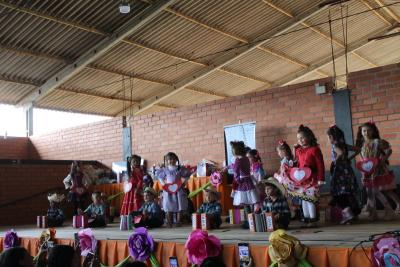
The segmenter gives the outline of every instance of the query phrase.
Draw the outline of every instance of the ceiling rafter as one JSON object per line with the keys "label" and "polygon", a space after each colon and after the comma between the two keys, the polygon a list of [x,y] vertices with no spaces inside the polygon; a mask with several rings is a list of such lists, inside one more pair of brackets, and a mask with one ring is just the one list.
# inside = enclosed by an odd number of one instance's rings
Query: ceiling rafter
{"label": "ceiling rafter", "polygon": [[384,3],[380,0],[373,0],[381,7],[382,7],[385,12],[391,17],[399,23],[400,23],[400,17],[392,11],[392,9],[388,7],[386,7]]}
{"label": "ceiling rafter", "polygon": [[[331,56],[329,56],[319,60],[310,66],[310,67],[299,72],[295,72],[286,76],[286,77],[274,83],[273,86],[276,87],[287,85],[299,79],[300,79],[313,72],[318,71],[318,69],[330,64],[332,60]],[[384,29],[380,29],[371,33],[367,36],[363,37],[362,39],[352,43],[348,47],[348,52],[354,52],[364,47],[373,41],[367,40],[372,37],[379,36],[386,34],[393,30],[393,27],[395,27],[395,23],[391,27],[387,27]],[[345,55],[345,50],[342,50],[335,53],[335,58],[339,58]]]}
{"label": "ceiling rafter", "polygon": [[[107,37],[111,37],[111,34],[102,30],[92,27],[87,26],[79,23],[59,18],[45,14],[26,8],[19,7],[16,5],[4,2],[4,0],[0,0],[0,6],[3,6],[17,10],[24,13],[28,14],[58,23],[71,27],[76,28],[88,32]],[[167,52],[157,48],[150,47],[149,45],[145,45],[133,40],[125,38],[120,42],[130,45],[151,51],[157,53],[180,60],[187,62],[205,67],[207,66],[207,64],[178,55]],[[266,80],[247,75],[241,74],[235,71],[226,69],[225,68],[224,72],[246,79],[264,83],[268,85],[268,84],[272,84],[271,82]],[[60,58],[60,60],[64,60],[67,64],[68,63],[73,61],[70,59],[66,59]],[[39,53],[40,52],[34,52]]]}
{"label": "ceiling rafter", "polygon": [[294,18],[290,19],[260,36],[256,39],[258,40],[262,37],[262,41],[252,40],[249,44],[234,48],[226,52],[223,56],[217,57],[211,65],[198,71],[198,72],[183,79],[174,85],[174,89],[169,91],[159,93],[139,103],[122,110],[119,115],[127,110],[136,114],[140,113],[165,99],[181,91],[188,86],[222,67],[223,67],[246,54],[256,49],[267,42],[272,38],[289,30],[297,26],[301,22],[319,13],[327,8],[327,6],[321,7],[315,5]]}
{"label": "ceiling rafter", "polygon": [[[283,14],[291,18],[295,17],[294,16],[294,15],[278,6],[271,1],[272,0],[262,0],[264,3]],[[331,41],[331,37],[327,34],[306,22],[304,20],[301,24],[306,27],[307,27],[314,32],[318,34],[324,38],[330,41]],[[368,64],[374,67],[377,67],[378,65],[372,62],[359,54],[355,52],[352,52],[353,56],[354,55]],[[341,47],[341,48],[345,48],[345,45],[341,42],[340,41],[335,39],[336,38],[332,38],[332,42]]]}
{"label": "ceiling rafter", "polygon": [[227,95],[219,93],[214,92],[209,90],[201,89],[197,87],[190,86],[186,86],[188,87],[185,87],[185,90],[191,91],[202,94],[207,95],[211,95],[217,97],[221,99],[229,97],[229,95]]}
{"label": "ceiling rafter", "polygon": [[17,105],[26,105],[35,102],[59,86],[93,62],[105,54],[122,40],[160,14],[168,5],[172,4],[177,0],[158,0],[144,10],[139,14],[127,20],[124,24],[114,31],[112,35],[104,38],[98,42],[90,49],[77,58],[76,60],[63,68],[45,82],[37,91],[33,92],[20,101]]}

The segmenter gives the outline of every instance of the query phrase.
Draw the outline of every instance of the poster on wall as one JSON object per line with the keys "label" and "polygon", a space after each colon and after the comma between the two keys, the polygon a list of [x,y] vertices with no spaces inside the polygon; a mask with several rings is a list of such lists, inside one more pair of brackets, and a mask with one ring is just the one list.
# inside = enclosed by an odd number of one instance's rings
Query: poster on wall
{"label": "poster on wall", "polygon": [[250,122],[248,123],[244,123],[226,126],[224,128],[225,144],[226,164],[229,165],[233,163],[234,159],[231,148],[230,143],[232,141],[243,141],[245,145],[252,149],[256,148],[255,136],[255,132],[256,122]]}

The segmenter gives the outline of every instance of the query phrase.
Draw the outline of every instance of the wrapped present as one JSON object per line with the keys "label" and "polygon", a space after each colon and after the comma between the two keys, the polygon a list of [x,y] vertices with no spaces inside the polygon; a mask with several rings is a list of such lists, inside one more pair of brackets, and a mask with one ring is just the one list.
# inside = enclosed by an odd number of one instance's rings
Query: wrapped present
{"label": "wrapped present", "polygon": [[255,226],[255,217],[253,213],[249,213],[248,216],[248,218],[249,228],[251,232],[255,232],[256,231]]}
{"label": "wrapped present", "polygon": [[126,230],[131,230],[133,229],[133,225],[132,220],[133,219],[131,215],[121,215],[120,225],[120,229],[121,231]]}
{"label": "wrapped present", "polygon": [[201,215],[201,229],[203,230],[207,230],[211,228],[211,224],[210,220],[211,218],[209,214],[203,213]]}
{"label": "wrapped present", "polygon": [[47,216],[37,216],[37,227],[40,228],[46,228],[48,227],[48,223]]}
{"label": "wrapped present", "polygon": [[263,232],[263,225],[262,227],[263,222],[263,218],[262,214],[254,214],[255,220],[254,219],[255,223],[255,228],[256,232]]}
{"label": "wrapped present", "polygon": [[245,218],[245,213],[244,209],[230,209],[229,212],[230,224],[241,224],[244,220],[245,222],[246,216]]}
{"label": "wrapped present", "polygon": [[266,226],[266,231],[268,232],[272,232],[276,230],[275,219],[274,221],[273,214],[271,213],[264,213]]}
{"label": "wrapped present", "polygon": [[192,229],[194,230],[201,229],[201,214],[197,213],[193,213],[192,216]]}
{"label": "wrapped present", "polygon": [[73,217],[73,228],[87,228],[88,226],[88,219],[86,215],[76,215],[74,216]]}

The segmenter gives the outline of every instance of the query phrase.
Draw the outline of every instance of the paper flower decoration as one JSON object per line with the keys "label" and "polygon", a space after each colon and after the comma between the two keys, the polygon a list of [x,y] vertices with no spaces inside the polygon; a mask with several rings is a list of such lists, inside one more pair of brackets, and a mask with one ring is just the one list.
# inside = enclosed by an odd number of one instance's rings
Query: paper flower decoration
{"label": "paper flower decoration", "polygon": [[86,256],[89,254],[95,254],[97,246],[97,241],[93,234],[92,230],[89,227],[78,232],[78,235],[81,252],[81,256],[87,257]]}
{"label": "paper flower decoration", "polygon": [[199,230],[195,230],[191,232],[185,245],[187,255],[190,263],[199,265],[208,257],[212,257],[219,256],[221,252],[222,248],[220,240],[216,237],[212,235],[208,235],[208,231]]}
{"label": "paper flower decoration", "polygon": [[154,241],[151,235],[149,235],[147,229],[143,227],[135,228],[135,232],[129,237],[128,242],[129,253],[131,257],[135,259],[135,260],[144,261],[150,258],[150,260],[153,266],[159,266],[158,262],[153,254],[155,245],[154,246]]}

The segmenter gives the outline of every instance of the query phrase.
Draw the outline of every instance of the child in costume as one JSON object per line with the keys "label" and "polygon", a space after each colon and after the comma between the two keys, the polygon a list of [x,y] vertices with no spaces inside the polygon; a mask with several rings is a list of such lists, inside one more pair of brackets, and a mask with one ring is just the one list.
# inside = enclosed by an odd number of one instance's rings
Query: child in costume
{"label": "child in costume", "polygon": [[155,200],[157,194],[155,190],[151,187],[147,187],[144,191],[144,202],[138,211],[131,212],[131,215],[136,216],[135,220],[139,217],[140,221],[134,224],[135,227],[145,227],[152,228],[159,227],[163,225],[163,214],[161,208]]}
{"label": "child in costume", "polygon": [[250,163],[249,159],[246,156],[246,154],[244,142],[240,141],[234,141],[230,142],[232,149],[233,154],[235,157],[235,161],[232,168],[233,168],[234,181],[236,182],[237,186],[236,190],[233,193],[233,206],[246,206],[251,208],[253,205],[259,202],[259,197],[251,176]]}
{"label": "child in costume", "polygon": [[142,168],[140,167],[141,157],[137,155],[133,155],[127,159],[127,167],[129,178],[129,180],[124,183],[124,189],[125,193],[121,209],[121,215],[128,215],[133,211],[137,211],[141,206],[143,202],[143,198],[142,194],[143,188],[143,178],[144,174]]}
{"label": "child in costume", "polygon": [[342,211],[342,218],[341,225],[352,221],[361,211],[359,207],[358,202],[356,196],[358,192],[358,184],[350,161],[347,154],[347,144],[340,142],[342,143],[336,143],[334,148],[336,156],[335,160],[332,164],[331,169],[331,187],[332,201],[329,203],[333,206],[339,206]]}
{"label": "child in costume", "polygon": [[65,218],[64,212],[59,208],[59,204],[64,200],[65,196],[55,193],[51,194],[48,194],[48,198],[50,206],[47,212],[48,226],[51,227],[57,227],[62,226],[63,222],[64,222]]}
{"label": "child in costume", "polygon": [[289,145],[283,140],[279,140],[277,147],[277,152],[281,160],[280,164],[280,168],[278,172],[274,174],[274,177],[283,185],[286,190],[288,196],[291,203],[290,207],[294,215],[293,219],[301,219],[302,217],[301,198],[298,196],[303,194],[303,190],[300,186],[290,179],[290,169],[297,166],[297,162],[295,162],[292,152]]}
{"label": "child in costume", "polygon": [[[310,172],[309,177],[305,176],[299,181],[295,181],[299,186],[299,196],[302,200],[302,209],[305,222],[307,227],[314,227],[317,220],[317,216],[316,203],[318,202],[319,192],[319,186],[323,184],[325,179],[325,170],[323,156],[318,144],[315,136],[311,129],[300,124],[297,134],[298,143],[295,147],[295,157],[298,163],[299,172],[303,172],[307,173],[308,169]],[[294,172],[294,178],[296,175]],[[292,174],[291,179],[293,180]]]}
{"label": "child in costume", "polygon": [[266,197],[263,202],[263,209],[262,207],[263,212],[268,212],[272,213],[273,217],[278,229],[287,229],[291,218],[291,214],[287,200],[284,195],[285,191],[283,187],[276,178],[271,177],[264,181],[265,187]]}
{"label": "child in costume", "polygon": [[68,175],[63,181],[65,188],[70,190],[68,194],[68,201],[73,203],[73,215],[77,215],[79,209],[83,209],[85,200],[86,201],[88,197],[87,186],[88,180],[84,173],[83,173],[81,165],[79,161],[74,161],[71,165],[71,169]]}
{"label": "child in costume", "polygon": [[[362,161],[371,163],[376,162],[372,165],[371,172],[362,171],[362,181],[367,193],[367,203],[365,208],[369,213],[370,220],[375,220],[377,217],[376,211],[375,198],[378,198],[385,208],[385,219],[392,219],[394,215],[394,212],[386,198],[383,192],[396,203],[396,211],[400,211],[400,201],[395,191],[396,187],[395,179],[393,171],[389,170],[389,164],[388,160],[392,152],[391,146],[387,141],[380,138],[379,131],[374,122],[368,122],[361,125],[358,129],[356,145],[360,150],[360,154]],[[360,162],[357,166],[362,165],[364,162]]]}
{"label": "child in costume", "polygon": [[98,227],[102,227],[106,226],[106,219],[105,208],[103,204],[102,205],[101,194],[100,192],[93,192],[92,195],[92,204],[91,204],[87,207],[85,211],[80,211],[80,214],[86,214],[88,217],[88,226],[93,228]]}
{"label": "child in costume", "polygon": [[251,174],[255,180],[256,183],[259,183],[265,176],[265,171],[264,171],[262,162],[258,152],[256,149],[252,149],[247,152],[246,156],[249,158],[251,167]]}
{"label": "child in costume", "polygon": [[221,205],[218,200],[219,196],[219,192],[217,190],[214,186],[209,186],[208,188],[204,190],[205,192],[205,202],[198,208],[197,213],[205,213],[210,215],[212,219],[211,220],[211,228],[219,228],[222,222],[221,217],[222,210]]}
{"label": "child in costume", "polygon": [[[164,163],[165,167],[159,168],[156,172],[156,176],[159,180],[163,188],[163,198],[162,202],[163,210],[166,212],[167,224],[168,227],[172,227],[173,219],[175,213],[177,216],[177,226],[181,226],[183,213],[188,209],[188,203],[187,196],[183,189],[184,186],[191,175],[190,171],[180,165],[178,156],[174,152],[170,152],[165,155],[164,159]],[[182,178],[184,178],[184,182],[182,182]]]}

